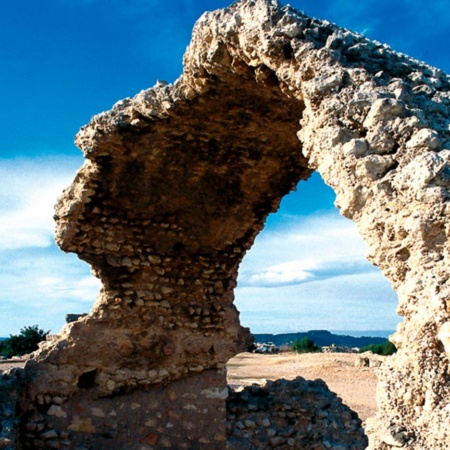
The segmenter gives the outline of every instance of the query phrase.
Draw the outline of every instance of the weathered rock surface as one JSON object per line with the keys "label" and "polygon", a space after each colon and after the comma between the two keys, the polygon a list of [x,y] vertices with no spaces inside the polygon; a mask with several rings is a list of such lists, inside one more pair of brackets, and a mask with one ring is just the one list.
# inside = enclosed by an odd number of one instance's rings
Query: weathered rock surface
{"label": "weathered rock surface", "polygon": [[[239,263],[263,226],[266,216],[277,209],[281,198],[316,169],[335,191],[341,213],[355,221],[369,248],[368,258],[391,280],[399,295],[398,311],[405,319],[392,339],[400,351],[381,367],[378,395],[381,411],[369,428],[370,449],[447,449],[450,445],[450,410],[448,354],[450,350],[449,225],[450,144],[449,79],[443,72],[327,22],[315,20],[271,0],[245,0],[220,11],[205,14],[196,24],[191,44],[186,53],[184,73],[173,86],[160,82],[153,88],[116,104],[111,111],[97,115],[78,135],[76,141],[87,159],[74,181],[59,200],[56,211],[58,245],[88,262],[104,285],[90,315],[67,325],[56,340],[46,343],[25,368],[21,403],[22,421],[30,428],[23,440],[28,449],[43,441],[38,424],[56,425],[47,442],[78,442],[86,435],[95,447],[96,415],[84,409],[82,425],[63,413],[66,402],[89,398],[91,402],[120,397],[126,404],[128,392],[150,392],[172,382],[200,377],[207,384],[209,371],[221,371],[227,359],[244,347],[248,332],[240,327],[233,297]],[[183,447],[171,444],[174,448],[218,448],[225,437],[225,427],[204,428],[199,416]],[[204,404],[225,421],[223,399],[212,397]],[[141,434],[130,431],[129,448],[138,448]],[[144,423],[141,435],[165,437]],[[176,436],[182,435],[182,421],[172,421]],[[179,412],[189,404],[186,398],[177,403]],[[224,377],[217,377],[219,393],[225,386]],[[171,408],[170,397],[160,407]]]}

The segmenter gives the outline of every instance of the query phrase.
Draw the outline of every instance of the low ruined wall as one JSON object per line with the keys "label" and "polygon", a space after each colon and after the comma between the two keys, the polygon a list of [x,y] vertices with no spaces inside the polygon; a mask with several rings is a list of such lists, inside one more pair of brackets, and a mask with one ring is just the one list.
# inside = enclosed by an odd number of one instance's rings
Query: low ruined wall
{"label": "low ruined wall", "polygon": [[200,374],[172,382],[168,385],[151,385],[146,389],[139,389],[99,398],[90,389],[88,382],[73,396],[69,398],[58,396],[39,396],[37,409],[28,416],[23,425],[22,438],[24,449],[129,449],[142,450],[156,448],[189,449],[200,449],[223,448],[226,440],[225,421],[225,399],[228,393],[226,384],[225,371],[205,371]]}
{"label": "low ruined wall", "polygon": [[20,379],[19,377],[20,369],[13,369],[7,374],[0,373],[0,449],[7,450],[15,450],[20,447],[19,418],[17,414],[17,410],[20,391]]}
{"label": "low ruined wall", "polygon": [[[137,429],[130,411],[135,398],[152,391],[175,416],[170,422],[182,434],[185,403],[163,400],[172,386],[183,385],[186,392],[196,393],[198,382],[208,385],[207,378],[222,380],[226,361],[246,346],[249,331],[239,325],[239,314],[233,303],[239,265],[270,213],[276,211],[283,196],[317,170],[336,193],[336,203],[343,215],[355,221],[368,247],[368,259],[380,268],[399,293],[398,313],[405,318],[392,339],[399,351],[381,367],[378,391],[379,413],[369,426],[369,448],[383,450],[401,446],[419,450],[446,450],[450,444],[450,404],[449,359],[450,347],[449,228],[450,170],[450,79],[441,71],[392,51],[389,47],[281,5],[273,0],[242,0],[225,9],[206,14],[197,22],[184,62],[184,74],[172,85],[161,82],[131,99],[122,100],[81,129],[75,141],[87,159],[71,186],[64,191],[56,207],[56,240],[60,247],[89,263],[103,286],[90,314],[66,326],[53,341],[46,343],[25,368],[20,384],[21,441],[29,448],[45,429],[55,446],[70,442],[103,442],[114,433],[113,424],[132,434],[116,448],[131,448],[147,435],[158,449],[168,445],[157,421],[147,426],[154,413],[147,408]],[[190,435],[193,449],[205,439],[220,448],[225,421],[224,399],[211,397],[210,415],[198,416]],[[217,381],[221,393],[224,383]]]}
{"label": "low ruined wall", "polygon": [[278,448],[309,450],[364,450],[368,443],[357,414],[343,404],[340,398],[330,391],[323,380],[308,381],[300,377],[293,380],[268,381],[264,386],[252,385],[240,391],[231,390],[227,402],[227,421],[228,449],[233,450],[254,450]]}

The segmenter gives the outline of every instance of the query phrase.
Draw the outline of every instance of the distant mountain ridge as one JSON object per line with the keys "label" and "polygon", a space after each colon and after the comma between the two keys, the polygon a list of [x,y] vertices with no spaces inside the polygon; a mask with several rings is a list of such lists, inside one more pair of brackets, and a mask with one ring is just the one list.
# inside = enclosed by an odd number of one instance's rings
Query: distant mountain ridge
{"label": "distant mountain ridge", "polygon": [[[362,336],[358,337],[347,335],[339,335],[326,330],[311,330],[309,331],[305,332],[274,334],[253,334],[255,341],[263,343],[272,342],[277,346],[289,344],[296,339],[300,341],[303,337],[307,336],[313,340],[318,346],[329,346],[333,344],[337,346],[343,346],[352,348],[356,347],[360,348],[372,344],[383,344],[387,339],[387,337],[373,336]],[[7,337],[0,337],[0,341],[8,339]],[[383,333],[381,332],[375,332],[376,333]]]}
{"label": "distant mountain ridge", "polygon": [[304,332],[277,334],[253,334],[256,342],[264,343],[271,342],[278,346],[284,345],[288,345],[295,340],[299,341],[306,336],[313,340],[318,346],[330,346],[334,344],[337,346],[341,346],[353,348],[356,347],[361,348],[373,344],[383,344],[388,339],[384,337],[376,337],[364,336],[358,337],[334,334],[326,330],[309,330],[311,331]]}

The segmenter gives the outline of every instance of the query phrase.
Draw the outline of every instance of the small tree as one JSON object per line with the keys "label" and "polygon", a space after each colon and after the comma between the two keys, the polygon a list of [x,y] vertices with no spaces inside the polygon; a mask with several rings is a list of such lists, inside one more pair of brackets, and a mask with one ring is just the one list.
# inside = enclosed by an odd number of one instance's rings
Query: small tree
{"label": "small tree", "polygon": [[397,352],[397,348],[396,347],[393,343],[388,340],[387,340],[384,345],[383,348],[383,355],[387,356],[390,355],[391,355]]}
{"label": "small tree", "polygon": [[295,339],[291,345],[291,349],[296,352],[299,353],[310,353],[321,352],[321,347],[315,344],[315,342],[307,336],[304,336],[299,342]]}
{"label": "small tree", "polygon": [[0,350],[2,355],[9,357],[16,356],[21,356],[32,352],[38,349],[38,343],[46,339],[46,337],[49,333],[49,331],[45,332],[44,330],[38,328],[38,325],[33,325],[22,328],[19,335],[10,335],[10,337],[1,342]]}
{"label": "small tree", "polygon": [[388,356],[394,354],[397,350],[394,344],[392,343],[388,340],[386,340],[384,344],[372,344],[368,346],[363,347],[358,351],[361,353],[368,351],[370,351],[375,354],[386,356]]}

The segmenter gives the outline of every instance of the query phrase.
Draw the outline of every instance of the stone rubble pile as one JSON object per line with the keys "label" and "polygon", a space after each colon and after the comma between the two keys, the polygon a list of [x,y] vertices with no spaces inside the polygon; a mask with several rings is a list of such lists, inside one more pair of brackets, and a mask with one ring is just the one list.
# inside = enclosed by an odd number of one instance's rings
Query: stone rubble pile
{"label": "stone rubble pile", "polygon": [[277,448],[284,449],[319,450],[361,450],[366,448],[368,442],[357,414],[344,405],[339,397],[328,389],[326,383],[321,380],[309,381],[297,376],[294,380],[267,381],[264,386],[252,385],[240,391],[231,390],[227,402],[227,449],[232,450],[256,450]]}
{"label": "stone rubble pile", "polygon": [[330,345],[332,346],[322,346],[322,352],[325,353],[358,353],[359,348],[353,348],[342,346],[337,346],[334,344]]}

